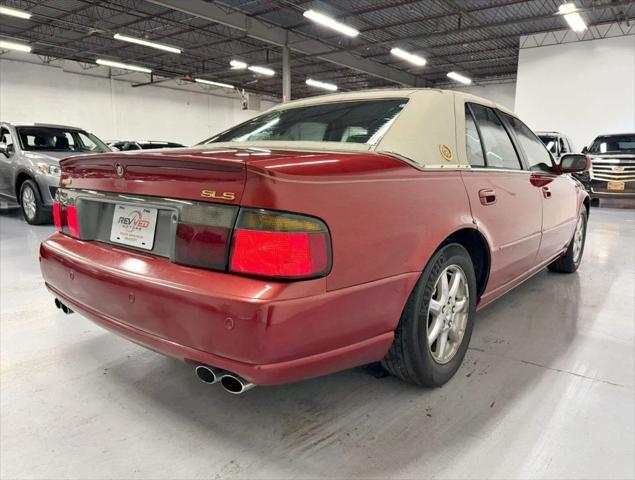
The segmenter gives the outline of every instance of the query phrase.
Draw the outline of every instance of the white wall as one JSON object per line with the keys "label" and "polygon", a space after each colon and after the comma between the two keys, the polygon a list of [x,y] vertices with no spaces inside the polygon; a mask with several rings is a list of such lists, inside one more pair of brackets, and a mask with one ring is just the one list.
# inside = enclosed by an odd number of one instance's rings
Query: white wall
{"label": "white wall", "polygon": [[484,85],[482,86],[474,85],[462,88],[455,88],[454,90],[472,94],[494,102],[513,111],[515,102],[516,86],[515,82],[507,82],[509,83],[491,84]]}
{"label": "white wall", "polygon": [[[191,145],[259,113],[241,110],[241,102],[237,95],[228,98],[206,93],[200,86],[194,86],[187,90],[149,86],[132,88],[130,81],[120,81],[80,72],[71,73],[58,66],[48,66],[12,60],[0,59],[0,120],[12,122],[34,122],[64,124],[81,127],[95,134],[103,140],[132,139],[166,140]],[[261,109],[265,110],[273,104],[262,101]]]}
{"label": "white wall", "polygon": [[520,50],[516,92],[516,114],[535,130],[551,130],[563,132],[572,138],[578,149],[590,143],[597,134],[616,132],[635,132],[635,36],[620,37],[525,49]]}

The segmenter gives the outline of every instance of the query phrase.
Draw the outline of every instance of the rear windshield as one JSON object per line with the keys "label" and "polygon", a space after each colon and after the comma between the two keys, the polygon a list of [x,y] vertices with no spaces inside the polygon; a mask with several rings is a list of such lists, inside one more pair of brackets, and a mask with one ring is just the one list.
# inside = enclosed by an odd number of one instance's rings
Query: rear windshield
{"label": "rear windshield", "polygon": [[563,152],[564,150],[564,143],[562,138],[558,139],[558,136],[548,135],[538,135],[539,138],[545,146],[551,153],[556,154],[558,153],[558,143],[560,143],[560,147]]}
{"label": "rear windshield", "polygon": [[547,148],[547,149],[551,149],[556,143],[557,141],[557,137],[549,135],[538,135],[540,139]]}
{"label": "rear windshield", "polygon": [[23,150],[30,151],[50,151],[73,152],[93,152],[98,153],[112,151],[104,143],[95,136],[84,131],[54,127],[17,127],[16,130]]}
{"label": "rear windshield", "polygon": [[596,138],[590,148],[589,153],[603,154],[604,153],[635,153],[635,134],[631,134],[627,135],[617,135],[601,136]]}
{"label": "rear windshield", "polygon": [[407,103],[407,98],[385,100],[357,101],[324,104],[280,110],[262,115],[228,130],[201,143],[261,141],[286,141],[339,142],[365,144],[372,144],[378,141]]}

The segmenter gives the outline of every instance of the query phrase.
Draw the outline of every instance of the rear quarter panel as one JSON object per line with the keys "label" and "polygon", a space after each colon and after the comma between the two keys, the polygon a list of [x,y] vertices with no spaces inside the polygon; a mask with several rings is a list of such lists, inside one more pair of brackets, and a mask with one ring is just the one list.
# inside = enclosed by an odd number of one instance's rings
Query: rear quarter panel
{"label": "rear quarter panel", "polygon": [[428,260],[444,239],[459,229],[473,227],[467,195],[458,170],[446,171],[421,171],[390,156],[375,154],[341,154],[317,154],[311,159],[305,159],[300,163],[284,160],[251,163],[248,169],[245,192],[241,204],[247,206],[292,211],[315,216],[325,221],[331,233],[333,254],[333,268],[327,279],[327,290],[335,290],[409,272],[421,272]]}

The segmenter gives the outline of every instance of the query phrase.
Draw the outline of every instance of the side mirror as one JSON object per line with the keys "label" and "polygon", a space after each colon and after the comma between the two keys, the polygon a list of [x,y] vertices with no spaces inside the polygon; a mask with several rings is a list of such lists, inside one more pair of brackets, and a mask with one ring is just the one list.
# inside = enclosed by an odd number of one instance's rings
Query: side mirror
{"label": "side mirror", "polygon": [[558,165],[558,169],[560,174],[569,173],[578,173],[583,172],[589,170],[591,163],[590,159],[587,155],[581,154],[566,154],[562,156]]}
{"label": "side mirror", "polygon": [[588,153],[588,148],[586,145],[584,148],[583,146],[582,153],[584,154]]}

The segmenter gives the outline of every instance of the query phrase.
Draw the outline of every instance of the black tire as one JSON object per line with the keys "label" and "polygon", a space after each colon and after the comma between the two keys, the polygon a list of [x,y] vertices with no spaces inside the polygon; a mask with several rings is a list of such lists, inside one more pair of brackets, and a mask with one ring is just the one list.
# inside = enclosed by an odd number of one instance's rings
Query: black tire
{"label": "black tire", "polygon": [[[407,302],[396,330],[394,340],[389,351],[381,363],[388,372],[404,381],[431,388],[443,385],[453,376],[460,366],[467,350],[471,336],[476,312],[476,279],[472,260],[466,249],[459,244],[453,243],[443,247],[430,259]],[[459,346],[452,358],[446,363],[439,363],[433,356],[428,339],[428,321],[430,301],[435,293],[435,285],[446,268],[459,266],[465,276],[469,294],[466,323],[462,339],[454,344]]]}
{"label": "black tire", "polygon": [[[21,186],[18,200],[21,207],[23,216],[27,223],[34,225],[39,225],[52,222],[52,214],[51,210],[44,207],[40,193],[36,183],[32,180],[28,179],[23,182]],[[35,207],[34,213],[24,202],[25,194],[29,195],[28,190],[32,196],[34,202],[30,204]]]}
{"label": "black tire", "polygon": [[583,256],[586,238],[587,226],[587,220],[588,220],[586,208],[583,207],[579,215],[578,221],[581,221],[582,231],[582,245],[576,259],[574,244],[577,231],[578,223],[576,223],[576,229],[573,237],[565,254],[557,259],[548,266],[548,269],[553,272],[562,273],[574,273],[579,267]]}

